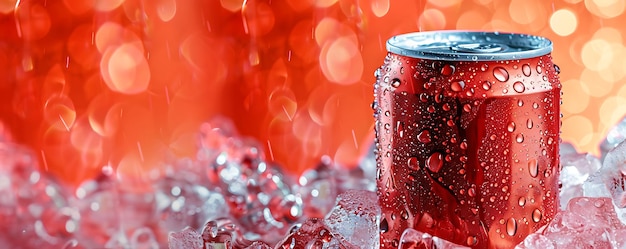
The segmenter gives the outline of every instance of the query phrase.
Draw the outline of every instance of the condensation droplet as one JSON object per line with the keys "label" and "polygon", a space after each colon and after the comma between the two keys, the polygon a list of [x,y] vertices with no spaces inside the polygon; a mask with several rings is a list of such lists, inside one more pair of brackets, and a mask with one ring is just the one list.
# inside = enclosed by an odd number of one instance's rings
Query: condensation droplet
{"label": "condensation droplet", "polygon": [[459,92],[463,90],[465,86],[465,82],[462,80],[458,80],[460,81],[455,81],[451,83],[451,90],[455,92]]}
{"label": "condensation droplet", "polygon": [[395,78],[394,78],[391,83],[391,86],[395,88],[399,87],[401,82],[400,81],[399,79]]}
{"label": "condensation droplet", "polygon": [[525,76],[529,77],[531,74],[531,69],[529,64],[524,64],[522,67],[522,71]]}
{"label": "condensation droplet", "polygon": [[513,236],[516,234],[517,230],[517,223],[515,219],[514,218],[510,218],[507,220],[506,229],[507,233],[509,236]]}
{"label": "condensation droplet", "polygon": [[523,83],[519,81],[518,81],[513,84],[513,88],[515,91],[519,93],[523,93],[525,91],[525,87]]}
{"label": "condensation droplet", "polygon": [[516,142],[521,143],[525,140],[524,139],[523,133],[522,135],[521,133],[517,135],[516,138]]}
{"label": "condensation droplet", "polygon": [[445,76],[449,76],[455,73],[455,67],[452,65],[446,64],[448,65],[444,65],[441,70],[441,74]]}
{"label": "condensation droplet", "polygon": [[488,70],[489,67],[488,64],[483,64],[482,66],[481,64],[480,70],[484,72],[487,70]]}
{"label": "condensation droplet", "polygon": [[528,163],[528,169],[531,176],[532,178],[537,177],[538,173],[538,163],[536,159],[531,159]]}
{"label": "condensation droplet", "polygon": [[528,129],[532,129],[534,124],[533,123],[532,119],[527,119],[527,123],[526,121],[527,127]]}
{"label": "condensation droplet", "polygon": [[539,209],[535,209],[532,214],[532,220],[537,223],[538,222],[540,221],[542,217],[542,213]]}
{"label": "condensation droplet", "polygon": [[488,81],[484,81],[482,85],[482,88],[485,90],[490,90],[491,88],[491,83]]}
{"label": "condensation droplet", "polygon": [[468,236],[467,240],[466,242],[468,246],[472,246],[477,244],[478,240],[477,240],[476,236]]}
{"label": "condensation droplet", "polygon": [[516,126],[514,122],[510,122],[508,126],[507,125],[507,129],[510,133],[511,132],[515,131],[516,127]]}
{"label": "condensation droplet", "polygon": [[436,152],[432,154],[431,155],[427,160],[426,164],[429,169],[434,172],[439,172],[443,165],[443,157],[440,153]]}
{"label": "condensation droplet", "polygon": [[416,171],[420,169],[419,164],[419,162],[417,158],[416,157],[412,157],[408,159],[407,164],[409,168],[410,169]]}
{"label": "condensation droplet", "polygon": [[540,74],[542,73],[542,69],[541,66],[538,65],[536,68],[537,73]]}
{"label": "condensation droplet", "polygon": [[522,196],[522,197],[519,198],[518,202],[519,206],[523,206],[522,207],[524,206],[526,202],[526,198]]}
{"label": "condensation droplet", "polygon": [[466,104],[463,106],[463,110],[466,112],[470,112],[472,108],[470,104]]}
{"label": "condensation droplet", "polygon": [[493,74],[496,79],[501,82],[505,82],[508,81],[509,77],[508,71],[505,69],[501,67],[495,67],[493,70]]}
{"label": "condensation droplet", "polygon": [[431,138],[430,133],[428,130],[424,130],[418,134],[418,140],[423,143],[429,143],[431,142]]}

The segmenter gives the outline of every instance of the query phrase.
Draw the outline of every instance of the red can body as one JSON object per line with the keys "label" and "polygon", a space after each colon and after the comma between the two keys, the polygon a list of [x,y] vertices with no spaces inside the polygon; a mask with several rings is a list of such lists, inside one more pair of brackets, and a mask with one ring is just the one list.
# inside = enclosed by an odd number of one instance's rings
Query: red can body
{"label": "red can body", "polygon": [[382,211],[381,224],[381,248],[397,248],[401,234],[407,228],[413,228],[471,248],[513,248],[527,236],[549,222],[558,209],[559,143],[561,86],[558,79],[558,71],[549,54],[522,59],[484,61],[442,60],[417,58],[389,52],[383,66],[376,72],[375,99],[374,106],[376,120],[377,188]]}

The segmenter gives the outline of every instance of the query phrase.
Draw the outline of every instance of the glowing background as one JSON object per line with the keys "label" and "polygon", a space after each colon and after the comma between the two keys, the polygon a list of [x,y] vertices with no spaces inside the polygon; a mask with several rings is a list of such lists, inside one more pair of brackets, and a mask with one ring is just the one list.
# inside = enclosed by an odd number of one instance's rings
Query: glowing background
{"label": "glowing background", "polygon": [[350,165],[369,148],[373,135],[372,100],[373,71],[381,64],[385,53],[384,42],[393,35],[408,32],[444,29],[464,29],[526,33],[549,37],[554,43],[553,59],[560,67],[563,86],[563,139],[574,143],[583,151],[597,152],[597,146],[608,129],[626,113],[626,86],[621,83],[626,75],[626,49],[623,41],[626,2],[619,0],[568,0],[554,1],[532,0],[404,0],[219,0],[201,1],[165,0],[64,0],[60,1],[28,0],[0,0],[0,117],[17,142],[25,144],[37,151],[43,168],[73,183],[95,175],[107,164],[116,169],[119,176],[141,176],[148,172],[158,173],[164,154],[195,157],[195,133],[202,122],[217,114],[232,118],[241,133],[256,138],[269,156],[292,171],[298,172],[313,165],[325,153],[344,165]]}

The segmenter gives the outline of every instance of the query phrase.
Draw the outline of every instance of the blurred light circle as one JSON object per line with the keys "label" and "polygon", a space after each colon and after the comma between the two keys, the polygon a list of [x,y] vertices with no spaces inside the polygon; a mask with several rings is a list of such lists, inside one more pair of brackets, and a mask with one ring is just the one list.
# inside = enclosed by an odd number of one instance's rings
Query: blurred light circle
{"label": "blurred light circle", "polygon": [[610,64],[613,59],[613,52],[611,49],[611,45],[607,41],[600,39],[594,39],[589,41],[583,45],[581,55],[583,63],[585,67],[591,70],[598,71],[607,68]]}
{"label": "blurred light circle", "polygon": [[381,17],[386,15],[388,13],[390,6],[390,0],[372,0],[371,2],[371,6],[373,14],[377,17]]}
{"label": "blurred light circle", "polygon": [[176,0],[159,0],[157,4],[157,14],[159,18],[160,19],[164,22],[168,22],[172,20],[176,14],[177,10],[177,7]]}
{"label": "blurred light circle", "polygon": [[458,5],[463,1],[459,0],[428,0],[428,3],[438,7],[441,8],[445,8],[452,7],[456,5]]}
{"label": "blurred light circle", "polygon": [[600,120],[600,124],[605,127],[611,127],[619,122],[624,115],[625,111],[623,107],[626,106],[626,99],[622,96],[610,96],[603,100],[601,105],[599,109]]}
{"label": "blurred light circle", "polygon": [[588,106],[590,101],[590,97],[587,91],[583,90],[581,82],[577,80],[569,80],[564,82],[563,83],[563,103],[562,107],[564,112],[571,114],[577,114],[583,112]]}
{"label": "blurred light circle", "polygon": [[620,15],[624,12],[626,5],[625,1],[621,0],[584,0],[585,7],[593,14],[599,17],[604,18],[612,18],[616,17]]}
{"label": "blurred light circle", "polygon": [[511,0],[509,4],[509,12],[511,19],[517,23],[522,24],[530,24],[539,17],[540,13],[537,9],[542,8],[542,4],[533,0]]}
{"label": "blurred light circle", "polygon": [[561,36],[567,36],[571,34],[576,30],[578,22],[576,15],[571,11],[567,9],[561,9],[556,11],[551,15],[550,20],[550,26],[553,31],[557,34]]}
{"label": "blurred light circle", "polygon": [[331,42],[325,44],[321,51],[319,61],[320,67],[325,77],[331,82],[343,85],[353,84],[359,81],[363,72],[363,59],[355,41],[346,37],[341,37]]}
{"label": "blurred light circle", "polygon": [[481,27],[485,25],[489,21],[487,17],[482,13],[478,11],[472,10],[468,10],[460,15],[457,21],[456,26],[457,29],[468,30],[474,29],[477,27]]}
{"label": "blurred light circle", "polygon": [[423,11],[423,13],[419,16],[418,21],[418,26],[420,29],[425,31],[430,30],[440,30],[445,28],[446,24],[446,18],[442,11],[432,8],[430,8]]}
{"label": "blurred light circle", "polygon": [[563,138],[566,141],[571,141],[575,144],[581,147],[587,146],[592,140],[593,136],[594,127],[590,119],[584,116],[580,115],[570,115],[572,116],[567,116],[562,119],[562,132],[568,135]]}
{"label": "blurred light circle", "polygon": [[111,11],[115,9],[121,5],[124,1],[125,0],[94,0],[94,9],[98,10],[99,11]]}
{"label": "blurred light circle", "polygon": [[245,1],[243,0],[220,0],[220,5],[225,9],[231,12],[236,12],[241,10],[242,6]]}
{"label": "blurred light circle", "polygon": [[613,82],[610,82],[603,79],[597,71],[593,71],[588,69],[584,69],[580,76],[581,87],[583,91],[591,96],[596,97],[601,97],[605,96],[610,93],[613,87]]}
{"label": "blurred light circle", "polygon": [[107,50],[101,61],[101,74],[107,86],[113,91],[128,94],[135,94],[143,92],[147,89],[150,81],[150,70],[147,62],[143,54],[139,48],[133,44],[123,44],[115,49]]}

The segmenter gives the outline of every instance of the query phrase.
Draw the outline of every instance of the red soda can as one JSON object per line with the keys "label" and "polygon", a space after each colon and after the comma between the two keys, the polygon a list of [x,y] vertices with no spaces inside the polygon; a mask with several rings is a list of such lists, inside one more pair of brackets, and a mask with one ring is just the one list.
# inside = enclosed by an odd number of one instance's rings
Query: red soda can
{"label": "red soda can", "polygon": [[376,71],[375,98],[373,105],[376,121],[377,190],[382,211],[380,226],[381,248],[398,248],[400,238],[405,228],[412,228],[471,248],[513,248],[527,236],[548,223],[558,210],[559,146],[561,85],[558,78],[559,68],[553,64],[551,56],[552,44],[547,38],[521,34],[488,32],[439,31],[413,33],[396,36],[386,42],[388,53],[381,68]]}

